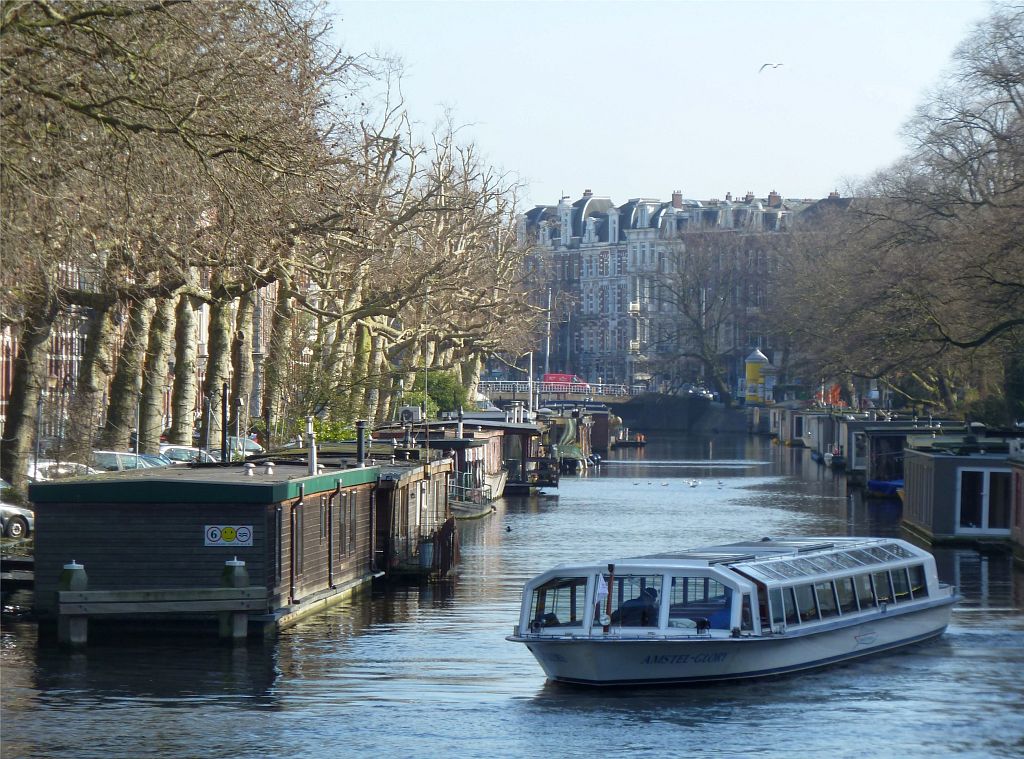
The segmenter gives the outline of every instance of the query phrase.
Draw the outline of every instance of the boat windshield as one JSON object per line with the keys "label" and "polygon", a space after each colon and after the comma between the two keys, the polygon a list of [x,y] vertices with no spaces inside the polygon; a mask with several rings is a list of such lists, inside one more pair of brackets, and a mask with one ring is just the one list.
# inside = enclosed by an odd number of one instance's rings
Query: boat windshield
{"label": "boat windshield", "polygon": [[602,615],[609,615],[610,624],[617,626],[654,627],[659,626],[659,619],[662,585],[663,579],[661,575],[631,574],[615,575],[608,589],[609,577],[604,574],[599,582],[596,598],[597,605],[594,621],[594,626],[600,626]]}
{"label": "boat windshield", "polygon": [[669,617],[668,623],[670,627],[700,627],[718,629],[729,629],[731,613],[731,589],[727,587],[717,580],[709,577],[680,575],[671,577]]}
{"label": "boat windshield", "polygon": [[533,590],[530,609],[530,625],[532,630],[539,630],[543,628],[582,626],[585,607],[587,577],[556,577]]}

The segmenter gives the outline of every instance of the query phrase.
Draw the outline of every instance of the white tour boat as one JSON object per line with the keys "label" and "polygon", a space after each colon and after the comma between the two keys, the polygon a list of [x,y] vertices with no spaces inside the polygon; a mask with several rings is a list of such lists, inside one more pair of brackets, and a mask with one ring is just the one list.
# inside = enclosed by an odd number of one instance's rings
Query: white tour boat
{"label": "white tour boat", "polygon": [[592,685],[663,684],[743,679],[776,675],[823,666],[901,647],[941,635],[948,624],[952,607],[960,598],[951,586],[939,582],[933,557],[928,552],[898,538],[826,538],[774,539],[701,548],[683,552],[620,560],[606,564],[563,564],[533,578],[525,585],[519,623],[508,640],[526,644],[551,680]]}

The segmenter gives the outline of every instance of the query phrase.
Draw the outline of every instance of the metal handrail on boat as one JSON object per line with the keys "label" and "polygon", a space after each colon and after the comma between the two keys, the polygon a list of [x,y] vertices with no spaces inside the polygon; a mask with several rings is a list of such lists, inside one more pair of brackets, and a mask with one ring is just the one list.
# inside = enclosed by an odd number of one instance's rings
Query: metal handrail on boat
{"label": "metal handrail on boat", "polygon": [[472,503],[479,504],[488,503],[493,500],[492,489],[489,484],[485,484],[478,486],[462,486],[455,483],[450,483],[448,489],[449,501],[455,501],[465,503]]}

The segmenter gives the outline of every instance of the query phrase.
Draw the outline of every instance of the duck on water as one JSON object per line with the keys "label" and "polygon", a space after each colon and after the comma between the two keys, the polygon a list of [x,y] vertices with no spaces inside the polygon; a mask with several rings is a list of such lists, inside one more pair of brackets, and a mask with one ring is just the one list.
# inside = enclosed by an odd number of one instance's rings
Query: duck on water
{"label": "duck on water", "polygon": [[535,577],[525,584],[519,623],[507,640],[525,644],[551,680],[591,685],[669,684],[748,679],[806,670],[898,648],[941,635],[948,625],[952,606],[960,599],[953,588],[938,581],[934,559],[928,552],[900,539],[824,537],[771,539],[714,546],[598,564],[562,564]]}

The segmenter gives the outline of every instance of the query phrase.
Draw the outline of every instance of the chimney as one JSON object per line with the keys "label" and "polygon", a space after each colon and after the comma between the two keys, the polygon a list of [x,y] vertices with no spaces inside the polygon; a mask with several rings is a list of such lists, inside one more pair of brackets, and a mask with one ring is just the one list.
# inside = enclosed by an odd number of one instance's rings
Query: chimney
{"label": "chimney", "polygon": [[744,202],[749,204],[753,201],[755,197],[752,191],[748,191],[748,192],[744,197]]}
{"label": "chimney", "polygon": [[365,465],[366,453],[366,438],[367,420],[356,420],[357,441],[356,452],[357,466],[362,467]]}
{"label": "chimney", "polygon": [[675,190],[672,194],[672,207],[679,209],[683,208],[682,207],[682,194],[680,190]]}
{"label": "chimney", "polygon": [[774,208],[781,207],[782,203],[782,199],[780,195],[773,189],[769,194],[767,200],[767,204],[769,208]]}
{"label": "chimney", "polygon": [[730,203],[733,199],[731,193],[732,192],[727,192],[725,196],[725,200]]}
{"label": "chimney", "polygon": [[592,190],[588,188],[589,189],[585,189],[583,195],[585,197],[589,197],[593,195]]}

